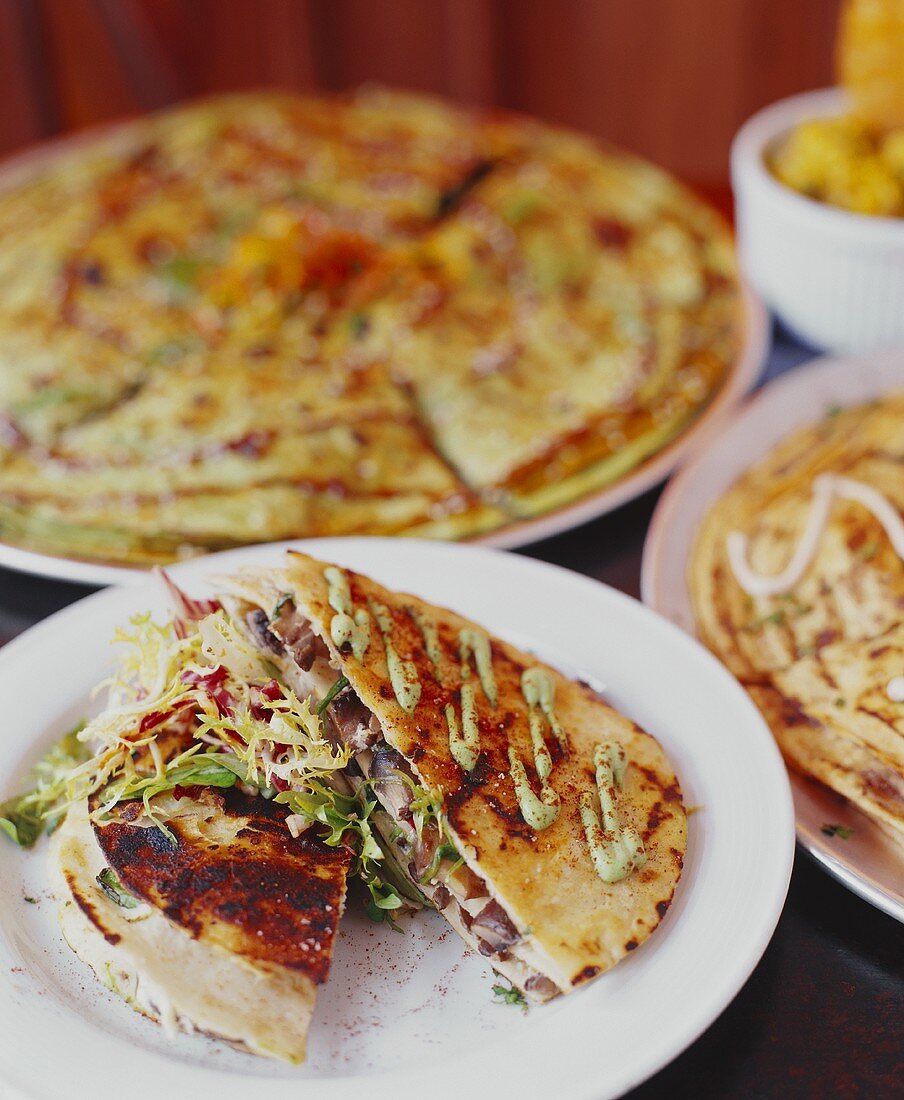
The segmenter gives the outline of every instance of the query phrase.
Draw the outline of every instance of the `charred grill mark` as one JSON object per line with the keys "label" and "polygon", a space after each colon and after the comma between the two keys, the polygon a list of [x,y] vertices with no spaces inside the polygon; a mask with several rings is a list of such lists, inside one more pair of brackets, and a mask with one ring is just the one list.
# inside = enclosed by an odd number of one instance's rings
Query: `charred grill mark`
{"label": "charred grill mark", "polygon": [[644,833],[644,840],[647,841],[662,823],[670,818],[671,814],[665,810],[661,801],[656,801],[649,812]]}
{"label": "charred grill mark", "polygon": [[865,789],[882,804],[889,808],[894,812],[900,814],[904,805],[904,797],[899,789],[884,775],[872,768],[861,773],[861,780]]}
{"label": "charred grill mark", "polygon": [[307,833],[294,840],[284,825],[286,808],[232,789],[203,795],[213,821],[247,819],[222,842],[186,833],[187,825],[177,818],[167,824],[180,840],[176,847],[156,828],[143,828],[117,821],[94,831],[104,854],[126,888],[156,908],[195,937],[207,936],[239,955],[303,971],[318,983],[325,980],[351,856],[345,849],[329,848]]}
{"label": "charred grill mark", "polygon": [[108,943],[114,946],[120,942],[121,936],[117,933],[109,931],[105,926],[94,904],[94,899],[88,898],[80,891],[77,883],[72,875],[66,870],[65,878],[71,894],[76,903],[89,921],[103,936]]}
{"label": "charred grill mark", "polygon": [[601,968],[597,966],[587,965],[573,977],[572,982],[575,985],[583,983],[591,980],[601,972]]}

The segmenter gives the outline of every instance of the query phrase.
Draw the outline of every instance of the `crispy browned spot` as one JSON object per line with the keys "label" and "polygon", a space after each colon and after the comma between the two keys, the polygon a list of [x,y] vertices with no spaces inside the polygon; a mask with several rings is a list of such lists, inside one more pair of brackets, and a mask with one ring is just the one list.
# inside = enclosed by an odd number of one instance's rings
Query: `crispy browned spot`
{"label": "crispy browned spot", "polygon": [[600,967],[596,966],[588,965],[581,970],[573,979],[573,984],[579,984],[590,980],[600,973]]}
{"label": "crispy browned spot", "polygon": [[104,925],[100,915],[97,910],[94,903],[95,899],[89,898],[80,891],[78,884],[74,877],[69,871],[64,871],[65,878],[73,899],[88,919],[98,930],[111,945],[116,945],[121,939],[119,934],[108,930]]}
{"label": "crispy browned spot", "polygon": [[183,800],[208,812],[199,829],[198,816],[171,819],[167,824],[179,841],[175,847],[157,828],[142,828],[121,819],[94,830],[100,847],[125,887],[197,938],[204,938],[245,957],[303,971],[317,983],[325,981],[345,892],[345,882],[351,859],[348,850],[328,847],[308,833],[293,839],[285,826],[286,808],[259,798],[251,798],[234,789],[220,791],[204,790],[198,799]]}

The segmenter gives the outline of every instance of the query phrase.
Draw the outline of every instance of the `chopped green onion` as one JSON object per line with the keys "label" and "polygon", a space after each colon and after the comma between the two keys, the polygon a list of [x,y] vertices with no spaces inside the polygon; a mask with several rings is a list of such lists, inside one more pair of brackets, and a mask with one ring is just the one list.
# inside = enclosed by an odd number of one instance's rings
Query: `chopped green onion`
{"label": "chopped green onion", "polygon": [[314,709],[315,713],[319,716],[323,714],[335,697],[349,685],[349,680],[344,675],[340,675]]}

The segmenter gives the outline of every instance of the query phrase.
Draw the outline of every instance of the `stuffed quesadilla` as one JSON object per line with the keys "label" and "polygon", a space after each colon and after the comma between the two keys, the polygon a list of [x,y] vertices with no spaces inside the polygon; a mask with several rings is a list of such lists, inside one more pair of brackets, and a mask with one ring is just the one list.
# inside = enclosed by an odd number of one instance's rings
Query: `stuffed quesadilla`
{"label": "stuffed quesadilla", "polygon": [[320,696],[341,672],[342,686],[324,713],[332,738],[353,755],[345,771],[353,785],[369,787],[381,806],[373,821],[414,889],[421,891],[464,938],[529,997],[542,1002],[605,971],[650,935],[670,904],[685,850],[686,820],[678,783],[658,743],[606,704],[595,692],[449,611],[391,591],[364,576],[291,552],[285,571],[247,572],[229,582],[234,619],[244,621],[299,696]]}
{"label": "stuffed quesadilla", "polygon": [[789,764],[838,792],[878,821],[899,843],[904,844],[904,524],[904,394],[895,393],[864,406],[831,409],[821,421],[790,436],[738,480],[712,508],[700,530],[691,563],[690,584],[700,636],[742,681],[767,718]]}
{"label": "stuffed quesadilla", "polygon": [[401,913],[431,906],[526,999],[540,1003],[593,979],[643,943],[661,921],[671,902],[686,851],[686,816],[678,782],[659,744],[584,684],[494,637],[455,613],[393,591],[349,570],[292,552],[281,569],[249,570],[221,580],[218,600],[193,601],[170,584],[178,613],[164,626],[140,615],[117,639],[128,646],[102,714],[63,741],[39,766],[34,790],[0,808],[0,826],[22,844],[32,844],[45,825],[52,833],[52,858],[61,895],[63,932],[73,950],[134,1008],[172,1027],[211,1033],[258,1054],[301,1061],[318,984],[326,979],[348,879],[359,880],[369,917],[395,923]]}
{"label": "stuffed quesadilla", "polygon": [[[367,836],[367,813],[357,805],[340,774],[349,754],[326,743],[316,710],[280,685],[261,656],[246,643],[216,601],[190,601],[173,587],[178,609],[174,619],[161,626],[142,614],[114,639],[125,648],[103,712],[84,727],[70,734],[37,766],[35,789],[0,808],[0,826],[22,845],[31,845],[45,826],[51,833],[51,871],[62,901],[61,922],[66,941],[109,987],[137,1010],[172,1028],[211,1034],[258,1054],[302,1062],[318,984],[326,981],[349,873],[366,878],[376,903],[402,905],[370,870],[376,844]],[[280,791],[316,783],[330,790],[361,818],[348,826],[336,812],[328,821],[290,811]]]}

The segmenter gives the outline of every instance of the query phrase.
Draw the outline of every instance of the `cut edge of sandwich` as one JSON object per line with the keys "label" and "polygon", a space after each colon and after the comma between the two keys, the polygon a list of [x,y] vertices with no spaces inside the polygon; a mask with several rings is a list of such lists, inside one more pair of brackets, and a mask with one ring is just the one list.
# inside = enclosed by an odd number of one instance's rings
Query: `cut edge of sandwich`
{"label": "cut edge of sandwich", "polygon": [[[242,957],[197,939],[150,904],[142,902],[126,908],[98,887],[97,878],[108,866],[94,833],[86,800],[72,805],[51,839],[50,858],[54,891],[60,903],[59,917],[62,935],[73,952],[94,971],[99,980],[137,1012],[161,1024],[169,1036],[182,1032],[224,1039],[238,1049],[295,1064],[305,1061],[307,1037],[316,999],[316,985],[309,976],[296,970]],[[223,996],[223,990],[234,990],[234,996]]]}
{"label": "cut edge of sandwich", "polygon": [[[359,698],[348,683],[331,701],[323,716],[353,754],[345,776],[355,791],[368,781],[380,807],[373,814],[374,825],[394,864],[416,893],[441,914],[470,948],[488,960],[495,971],[512,983],[533,1003],[541,1004],[575,987],[570,975],[542,950],[526,929],[519,929],[490,883],[483,876],[467,842],[456,834],[444,813],[439,815],[431,859],[416,858],[420,841],[411,822],[404,817],[399,799],[407,785],[398,773],[420,786],[427,787],[415,766],[392,747],[386,735],[392,732]],[[282,572],[246,570],[238,576],[217,577],[224,607],[253,644],[263,651],[298,697],[323,698],[342,676],[343,658],[330,638],[321,635],[286,593],[287,585],[277,583]],[[272,597],[275,616],[262,605],[264,596]],[[446,836],[455,849],[446,856],[441,851]]]}

